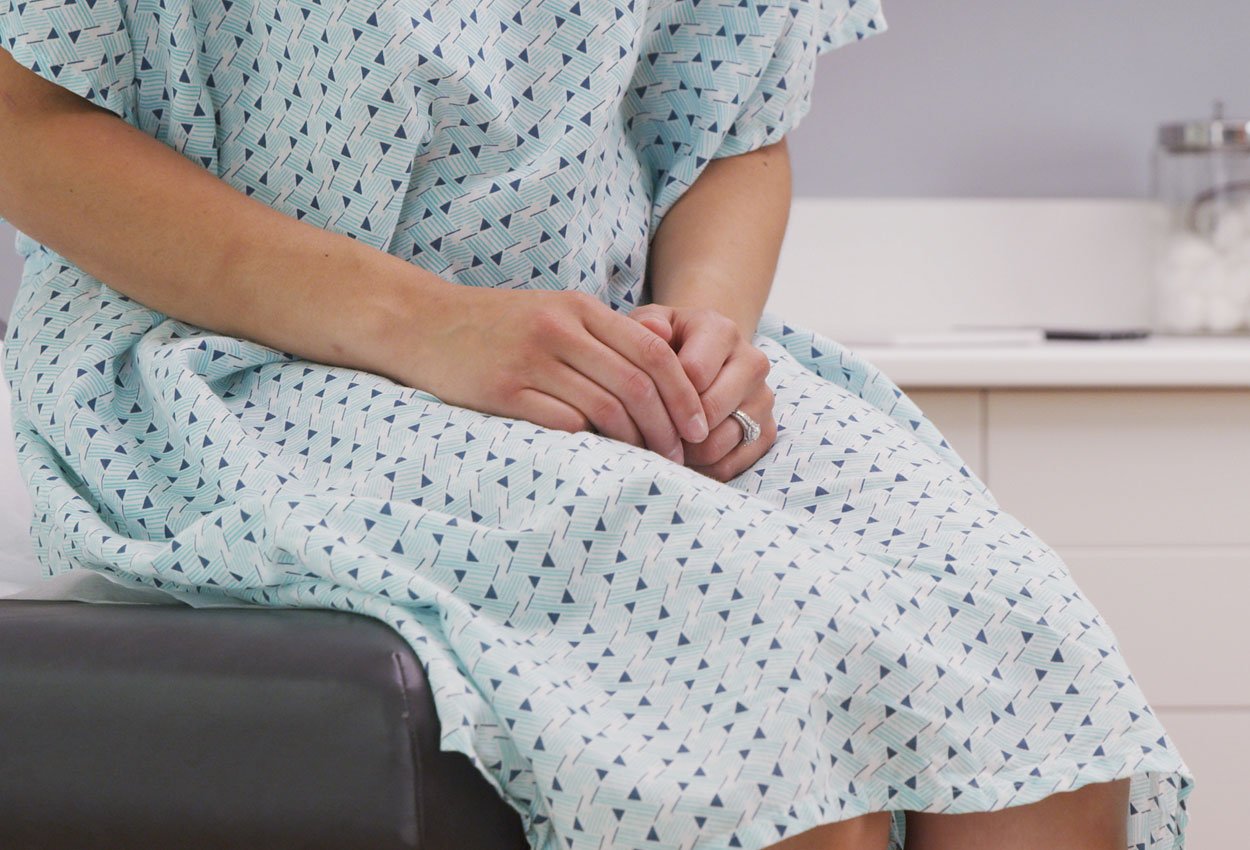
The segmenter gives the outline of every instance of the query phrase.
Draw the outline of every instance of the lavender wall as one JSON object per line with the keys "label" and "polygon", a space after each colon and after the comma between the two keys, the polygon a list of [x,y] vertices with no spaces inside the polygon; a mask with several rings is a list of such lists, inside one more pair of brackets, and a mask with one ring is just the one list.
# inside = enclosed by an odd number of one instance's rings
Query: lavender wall
{"label": "lavender wall", "polygon": [[864,42],[822,56],[812,112],[790,136],[803,194],[836,196],[1083,197],[1145,198],[1150,192],[1150,155],[1158,123],[1209,116],[1214,98],[1224,99],[1227,115],[1250,116],[1250,2],[1235,0],[1055,0],[1046,3],[993,0],[883,0],[889,31]]}

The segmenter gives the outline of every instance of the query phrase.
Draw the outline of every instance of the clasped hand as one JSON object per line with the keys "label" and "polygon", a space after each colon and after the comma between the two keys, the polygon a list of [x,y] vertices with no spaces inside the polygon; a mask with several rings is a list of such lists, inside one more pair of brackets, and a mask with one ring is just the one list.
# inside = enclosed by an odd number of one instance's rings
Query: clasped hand
{"label": "clasped hand", "polygon": [[[647,305],[623,315],[589,294],[573,291],[511,290],[465,287],[456,294],[465,299],[428,343],[430,354],[411,365],[411,386],[422,386],[445,402],[571,432],[588,430],[653,451],[719,481],[727,481],[755,463],[776,441],[772,391],[765,382],[771,364],[765,354],[748,340],[733,321],[714,310]],[[744,446],[741,424],[729,414],[739,408],[761,425],[760,438]]]}
{"label": "clasped hand", "polygon": [[[727,481],[753,465],[775,442],[777,432],[773,412],[775,396],[766,381],[771,365],[767,355],[747,338],[733,320],[713,309],[648,304],[634,309],[628,315],[667,341],[701,400],[711,430],[702,441],[683,441],[684,464],[718,481]],[[738,408],[760,425],[760,437],[750,444],[743,444],[743,426],[729,415]]]}

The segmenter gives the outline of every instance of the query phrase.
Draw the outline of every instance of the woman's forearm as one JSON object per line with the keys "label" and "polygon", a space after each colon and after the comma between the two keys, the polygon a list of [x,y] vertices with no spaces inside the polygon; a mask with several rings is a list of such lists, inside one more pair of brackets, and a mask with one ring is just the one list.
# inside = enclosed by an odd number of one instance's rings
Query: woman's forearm
{"label": "woman's forearm", "polygon": [[652,241],[647,264],[652,302],[672,306],[694,306],[715,308],[736,321],[748,338],[753,335],[769,295],[786,226],[791,199],[791,170],[785,138],[778,142],[742,155],[713,159],[665,215]]}
{"label": "woman's forearm", "polygon": [[0,213],[21,231],[44,243],[114,289],[159,312],[210,330],[246,338],[307,359],[383,373],[398,335],[420,335],[422,322],[434,321],[458,288],[428,271],[347,236],[298,221],[245,194],[119,118],[38,77],[0,49]]}

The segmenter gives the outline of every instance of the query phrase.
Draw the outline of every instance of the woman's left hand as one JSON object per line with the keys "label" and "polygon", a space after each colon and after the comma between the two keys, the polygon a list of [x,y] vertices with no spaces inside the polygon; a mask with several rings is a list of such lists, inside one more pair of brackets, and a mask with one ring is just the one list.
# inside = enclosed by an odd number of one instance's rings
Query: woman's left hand
{"label": "woman's left hand", "polygon": [[[683,442],[686,466],[721,482],[726,482],[754,465],[774,444],[778,432],[773,412],[775,395],[766,382],[771,365],[767,355],[752,343],[733,320],[713,309],[647,304],[634,309],[629,315],[669,342],[702,401],[709,428],[709,436],[699,443]],[[742,425],[729,414],[738,408],[760,425],[759,439],[744,445]]]}

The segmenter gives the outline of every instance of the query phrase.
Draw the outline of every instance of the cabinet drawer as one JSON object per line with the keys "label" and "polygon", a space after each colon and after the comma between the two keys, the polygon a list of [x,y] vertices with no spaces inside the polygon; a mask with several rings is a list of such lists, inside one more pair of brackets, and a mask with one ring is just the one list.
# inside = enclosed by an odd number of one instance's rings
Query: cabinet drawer
{"label": "cabinet drawer", "polygon": [[1250,594],[1250,548],[1201,549],[1194,547],[1170,547],[1153,549],[1058,549],[1084,595],[1093,603],[1113,632],[1134,677],[1153,708],[1250,706],[1250,677],[1247,673],[1244,609]]}
{"label": "cabinet drawer", "polygon": [[989,486],[1001,505],[1053,546],[1186,544],[1217,545],[1250,545],[1250,390],[1096,390],[996,390],[987,392],[986,460]]}
{"label": "cabinet drawer", "polygon": [[1158,710],[1157,716],[1194,776],[1194,788],[1187,802],[1189,822],[1186,832],[1186,850],[1218,850],[1246,846],[1245,814],[1242,808],[1250,792],[1250,776],[1246,769],[1250,755],[1250,708],[1239,711],[1196,711]]}
{"label": "cabinet drawer", "polygon": [[983,479],[984,459],[983,447],[984,439],[984,392],[979,390],[916,389],[904,391],[935,425],[953,448],[977,476]]}

